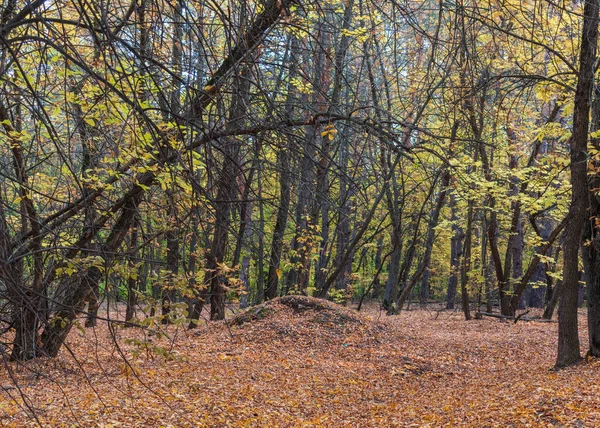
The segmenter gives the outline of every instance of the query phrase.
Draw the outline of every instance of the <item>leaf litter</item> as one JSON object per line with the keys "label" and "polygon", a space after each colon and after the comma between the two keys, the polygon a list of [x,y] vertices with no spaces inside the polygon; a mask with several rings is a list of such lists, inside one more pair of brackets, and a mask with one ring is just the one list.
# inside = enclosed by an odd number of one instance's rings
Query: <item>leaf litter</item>
{"label": "leaf litter", "polygon": [[[22,364],[6,363],[0,371],[0,425],[13,427],[36,426],[32,411],[43,426],[152,427],[186,426],[215,427],[271,426],[275,427],[456,426],[522,427],[600,426],[600,362],[591,359],[563,371],[551,371],[556,353],[557,324],[525,322],[511,323],[489,318],[465,322],[459,312],[406,311],[395,317],[381,316],[378,306],[370,305],[364,313],[329,302],[293,295],[247,309],[223,322],[210,322],[190,331],[177,326],[166,326],[168,334],[160,336],[143,335],[138,329],[122,329],[102,323],[84,333],[75,330],[69,337],[68,348],[55,359],[42,358]],[[582,344],[586,343],[585,314],[580,314]]]}

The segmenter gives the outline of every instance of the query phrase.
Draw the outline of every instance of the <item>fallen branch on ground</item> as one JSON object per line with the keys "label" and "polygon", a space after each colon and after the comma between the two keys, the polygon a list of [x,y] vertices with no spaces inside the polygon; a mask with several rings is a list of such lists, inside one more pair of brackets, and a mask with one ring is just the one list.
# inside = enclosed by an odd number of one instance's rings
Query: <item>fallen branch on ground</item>
{"label": "fallen branch on ground", "polygon": [[523,321],[534,322],[549,322],[554,323],[558,321],[552,320],[544,319],[540,317],[525,317],[524,315],[530,311],[524,313],[517,316],[518,317],[504,315],[485,312],[480,312],[480,315],[507,320],[513,320],[516,324],[519,320]]}

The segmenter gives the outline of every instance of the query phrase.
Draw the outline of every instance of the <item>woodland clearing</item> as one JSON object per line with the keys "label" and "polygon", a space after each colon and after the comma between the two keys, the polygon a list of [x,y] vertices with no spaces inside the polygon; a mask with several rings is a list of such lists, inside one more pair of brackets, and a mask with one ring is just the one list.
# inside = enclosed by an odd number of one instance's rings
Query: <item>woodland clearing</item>
{"label": "woodland clearing", "polygon": [[[553,371],[557,323],[507,322],[492,318],[465,322],[460,312],[440,312],[418,309],[392,317],[381,316],[375,305],[360,313],[325,301],[321,309],[293,308],[275,301],[268,311],[249,310],[262,315],[223,329],[222,322],[208,323],[192,331],[169,325],[169,336],[158,340],[167,352],[163,356],[151,351],[136,353],[140,346],[125,339],[141,336],[138,329],[109,328],[105,322],[69,337],[69,346],[55,359],[39,359],[20,364],[8,363],[1,369],[0,422],[5,426],[33,426],[37,423],[23,402],[20,392],[43,426],[442,426],[598,426],[600,422],[600,361],[590,360],[562,371]],[[581,335],[585,335],[585,314],[580,313]],[[13,383],[6,368],[10,368],[19,388]]]}

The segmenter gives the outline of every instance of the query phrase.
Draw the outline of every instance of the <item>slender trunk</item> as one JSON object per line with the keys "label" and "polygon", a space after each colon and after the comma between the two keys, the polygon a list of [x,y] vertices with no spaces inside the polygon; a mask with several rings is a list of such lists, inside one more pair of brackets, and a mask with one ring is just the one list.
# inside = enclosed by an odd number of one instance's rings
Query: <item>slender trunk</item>
{"label": "slender trunk", "polygon": [[[211,320],[220,320],[225,318],[225,284],[226,278],[223,270],[225,259],[228,236],[231,220],[231,211],[237,195],[236,179],[238,175],[240,148],[240,142],[233,139],[229,139],[223,142],[223,162],[216,185],[217,191],[215,206],[215,213],[214,232],[211,247],[206,259],[206,270],[207,282],[210,288]],[[249,68],[244,67],[241,73],[235,79],[234,94],[229,114],[228,130],[240,129],[245,119],[246,115],[247,98],[249,89]]]}
{"label": "slender trunk", "polygon": [[[267,279],[267,287],[265,291],[265,299],[272,299],[277,296],[279,280],[281,276],[281,271],[280,266],[284,237],[290,205],[291,187],[290,153],[293,146],[293,136],[289,135],[286,142],[287,144],[278,150],[279,179],[280,195],[276,221],[273,233],[268,274]],[[300,48],[299,41],[296,37],[291,36],[290,80],[296,78],[298,71],[298,63],[300,54],[299,49]],[[293,115],[293,105],[297,94],[294,86],[289,84],[285,109],[287,118],[291,120]]]}
{"label": "slender trunk", "polygon": [[561,294],[563,282],[562,280],[558,280],[554,288],[552,295],[548,303],[547,304],[542,317],[549,320],[552,319],[554,312],[559,300]]}
{"label": "slender trunk", "polygon": [[[420,265],[417,269],[410,281],[406,283],[406,284],[399,296],[395,305],[397,309],[396,309],[395,313],[399,313],[407,299],[409,299],[412,294],[413,287],[417,282],[423,273],[425,269],[425,264],[423,259]],[[409,305],[410,307],[410,300]]]}
{"label": "slender trunk", "polygon": [[[422,277],[420,298],[421,304],[426,304],[429,298],[430,292],[429,288],[430,270],[430,266],[431,256],[435,239],[435,228],[437,225],[442,208],[445,202],[450,180],[450,174],[448,170],[443,172],[440,191],[437,196],[435,205],[430,217],[428,227],[427,236],[425,244],[425,253],[423,257],[424,269]],[[458,128],[458,123],[457,122],[453,128],[453,134],[451,139],[454,139]]]}
{"label": "slender trunk", "polygon": [[281,277],[280,265],[284,234],[286,226],[290,202],[290,180],[289,157],[289,150],[284,148],[279,151],[280,179],[280,202],[277,213],[277,217],[274,229],[273,236],[267,281],[267,287],[265,291],[265,299],[274,299],[277,295],[279,278]]}
{"label": "slender trunk", "polygon": [[471,320],[468,285],[469,287],[469,274],[471,267],[472,228],[473,218],[473,201],[469,201],[468,203],[467,222],[464,243],[464,254],[461,269],[461,299],[463,312],[466,320]]}
{"label": "slender trunk", "polygon": [[340,178],[339,185],[340,200],[339,215],[337,229],[337,236],[335,266],[343,266],[341,273],[337,276],[335,284],[336,290],[344,291],[347,289],[352,269],[352,264],[354,256],[353,252],[347,258],[345,256],[351,240],[352,229],[350,226],[352,207],[352,195],[353,191],[349,176],[348,166],[349,156],[349,142],[350,136],[346,126],[341,133],[339,153]]}
{"label": "slender trunk", "polygon": [[300,294],[306,294],[309,276],[308,271],[310,268],[310,258],[312,247],[312,239],[311,232],[308,228],[309,222],[309,207],[311,202],[314,172],[313,162],[314,152],[313,146],[316,139],[316,131],[315,127],[308,127],[306,133],[302,147],[300,166],[301,170],[298,186],[298,192],[295,216],[295,223],[296,227],[292,245],[293,254],[292,259],[292,265],[288,273],[286,280],[286,286],[287,290],[293,290],[295,287]]}
{"label": "slender trunk", "polygon": [[136,265],[138,238],[138,227],[135,225],[136,221],[134,218],[134,225],[131,231],[130,237],[129,248],[130,253],[128,256],[128,267],[129,269],[127,283],[127,301],[125,319],[126,322],[131,321],[135,316],[137,301],[138,286],[139,282],[137,265]]}
{"label": "slender trunk", "polygon": [[186,299],[188,307],[187,312],[188,319],[189,317],[192,323],[194,319],[193,317],[195,300],[194,298],[197,291],[196,273],[197,265],[197,254],[199,230],[199,207],[193,206],[191,216],[192,216],[191,235],[189,246],[189,250],[188,263],[186,271],[188,278],[188,290]]}
{"label": "slender trunk", "polygon": [[[323,132],[321,158],[318,165],[317,188],[317,198],[321,198],[319,202],[321,214],[321,239],[319,257],[317,263],[315,275],[315,288],[318,290],[324,290],[327,278],[326,266],[329,259],[327,253],[329,245],[329,226],[330,221],[329,216],[330,205],[329,198],[329,170],[331,151],[331,144],[334,135],[330,132]],[[340,41],[336,49],[334,60],[334,73],[331,98],[329,106],[329,111],[333,113],[342,113],[342,109],[340,103],[340,97],[342,89],[343,77],[345,72],[346,64],[345,58],[349,47],[350,39],[346,32],[352,25],[354,0],[348,0],[345,5]]]}
{"label": "slender trunk", "polygon": [[372,298],[377,298],[379,295],[381,286],[379,276],[379,272],[381,271],[383,263],[382,255],[383,247],[383,236],[380,236],[377,241],[377,247],[374,260],[374,265],[376,273],[375,278],[374,276],[373,283]]}
{"label": "slender trunk", "polygon": [[[539,261],[535,266],[531,281],[524,294],[527,298],[527,305],[531,307],[542,308],[544,307],[544,295],[548,293],[547,289],[549,284],[551,291],[552,278],[547,274],[547,270],[549,267],[549,263]],[[550,218],[544,218],[540,223],[539,228],[535,219],[531,217],[530,222],[540,238],[548,241],[551,235],[553,222]],[[551,257],[553,248],[551,246],[546,253],[546,257]],[[540,247],[536,248],[536,253],[539,253]],[[540,285],[545,284],[546,286]]]}
{"label": "slender trunk", "polygon": [[166,245],[167,249],[166,264],[168,272],[165,282],[162,287],[161,306],[162,323],[167,324],[173,321],[170,315],[172,309],[172,305],[175,301],[177,279],[179,272],[179,229],[177,226],[177,211],[174,199],[170,195],[168,203],[169,203],[168,216],[169,230],[166,235]]}
{"label": "slender trunk", "polygon": [[264,234],[265,224],[264,207],[262,187],[263,183],[262,170],[259,165],[258,174],[258,193],[259,215],[259,222],[257,236],[258,243],[257,248],[258,255],[257,256],[257,268],[258,272],[257,277],[255,304],[260,304],[265,300],[264,277],[264,240],[265,232]]}
{"label": "slender trunk", "polygon": [[460,262],[463,250],[462,248],[462,244],[464,237],[464,233],[458,222],[456,202],[456,197],[452,193],[450,202],[452,227],[451,249],[450,262],[450,276],[448,282],[447,294],[446,299],[447,305],[447,309],[454,309],[458,283],[458,280],[460,276]]}

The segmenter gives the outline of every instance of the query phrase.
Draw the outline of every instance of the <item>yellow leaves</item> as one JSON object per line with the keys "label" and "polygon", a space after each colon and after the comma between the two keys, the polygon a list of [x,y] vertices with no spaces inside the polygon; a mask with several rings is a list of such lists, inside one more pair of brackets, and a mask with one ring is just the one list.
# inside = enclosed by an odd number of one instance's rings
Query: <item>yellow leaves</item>
{"label": "yellow leaves", "polygon": [[321,132],[321,136],[325,138],[327,138],[331,141],[333,141],[338,131],[337,130],[333,124],[328,124],[330,125],[325,126],[323,131]]}
{"label": "yellow leaves", "polygon": [[360,43],[364,42],[369,39],[369,34],[367,28],[365,27],[359,27],[353,30],[347,29],[342,29],[341,32],[342,35],[348,37],[355,37]]}
{"label": "yellow leaves", "polygon": [[225,275],[230,274],[237,271],[236,270],[236,269],[237,268],[228,266],[225,262],[221,263],[217,262],[217,270],[220,274]]}
{"label": "yellow leaves", "polygon": [[299,93],[306,94],[310,94],[314,91],[309,83],[305,83],[302,79],[298,78],[293,78],[291,79],[290,80],[290,84],[297,89]]}
{"label": "yellow leaves", "polygon": [[141,183],[137,180],[136,179],[135,184],[143,190],[146,191],[150,190],[150,186],[146,185],[145,185]]}
{"label": "yellow leaves", "polygon": [[561,139],[570,137],[570,131],[563,126],[561,123],[551,122],[538,129],[536,137],[535,136],[536,140],[541,142],[545,139]]}
{"label": "yellow leaves", "polygon": [[77,272],[77,268],[73,266],[68,266],[66,267],[60,267],[56,269],[56,274],[60,276],[61,275],[64,273],[68,276],[72,276],[73,274]]}

